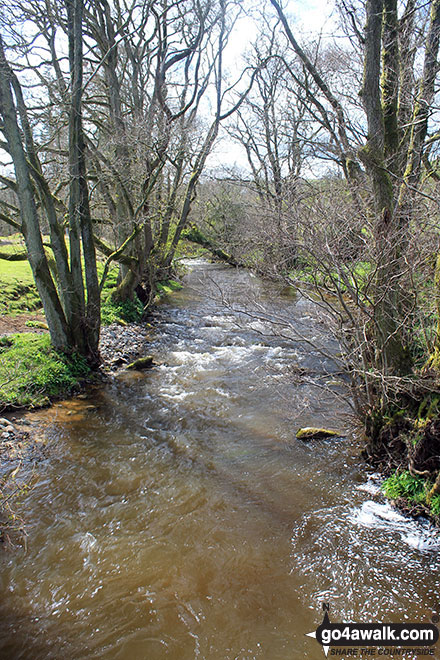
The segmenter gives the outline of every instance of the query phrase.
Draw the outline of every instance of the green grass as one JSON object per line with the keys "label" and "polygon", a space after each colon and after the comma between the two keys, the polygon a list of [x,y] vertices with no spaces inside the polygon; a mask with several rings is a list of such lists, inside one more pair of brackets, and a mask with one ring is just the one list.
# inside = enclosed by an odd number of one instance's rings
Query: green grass
{"label": "green grass", "polygon": [[8,236],[0,236],[0,251],[10,253],[22,253],[26,251],[25,243],[23,235],[20,233],[16,233]]}
{"label": "green grass", "polygon": [[18,280],[14,282],[4,280],[0,274],[0,288],[1,292],[0,305],[0,314],[11,315],[33,312],[42,308],[42,304],[35,285],[34,284],[28,285],[24,284]]}
{"label": "green grass", "polygon": [[[113,287],[116,283],[116,278],[112,284],[111,278],[104,286],[101,303],[101,317],[103,325],[108,325],[114,322],[119,323],[135,323],[140,321],[144,310],[142,304],[135,294],[133,301],[126,301],[122,303],[117,303],[112,300],[112,295]],[[182,285],[176,281],[172,279],[156,283],[157,298],[159,299],[182,288]]]}
{"label": "green grass", "polygon": [[[143,306],[135,294],[133,301],[126,301],[122,303],[117,303],[112,300],[112,294],[117,283],[118,272],[119,270],[117,265],[114,265],[109,271],[105,281],[101,297],[101,321],[104,326],[113,323],[131,323],[138,322],[141,318],[143,311]],[[98,277],[102,276],[103,265],[98,262]]]}
{"label": "green grass", "polygon": [[[42,308],[42,304],[35,284],[30,266],[28,261],[20,261],[14,262],[0,259],[0,314],[7,315],[14,315],[27,312],[32,312]],[[140,303],[127,303],[123,305],[116,305],[110,300],[111,293],[116,284],[118,272],[118,266],[113,266],[110,270],[104,285],[102,296],[102,324],[107,325],[116,321],[130,322],[139,320],[143,309],[139,307]],[[14,240],[13,244],[0,247],[3,252],[23,251],[16,237],[8,237],[7,240]],[[103,264],[98,263],[98,276],[102,276]]]}
{"label": "green grass", "polygon": [[127,323],[136,323],[141,319],[143,311],[143,306],[135,294],[133,301],[129,300],[121,303],[114,302],[111,298],[111,291],[107,296],[103,295],[101,302],[101,321],[104,326],[115,322],[124,324]]}
{"label": "green grass", "polygon": [[[34,282],[30,265],[27,260],[21,261],[9,261],[4,259],[0,259],[0,278],[10,281],[18,280],[24,284],[31,284]],[[13,253],[17,252],[21,253],[25,251],[24,240],[19,234],[14,234],[16,235],[5,237],[0,237],[0,252]],[[8,241],[7,245],[2,244],[3,241]]]}
{"label": "green grass", "polygon": [[178,282],[174,280],[170,279],[165,281],[157,282],[156,287],[158,293],[160,297],[164,295],[168,295],[175,291],[182,289],[182,285]]}
{"label": "green grass", "polygon": [[[11,261],[0,259],[0,314],[15,314],[23,312],[31,312],[41,308],[41,302],[35,285],[30,266],[28,261]],[[0,250],[4,252],[22,252],[24,248],[16,236],[11,236],[4,240],[13,241],[10,245],[0,246]]]}
{"label": "green grass", "polygon": [[428,495],[432,487],[432,483],[419,476],[413,476],[408,470],[396,472],[392,475],[383,483],[382,488],[387,498],[392,499],[404,498],[408,503],[416,505],[418,504],[427,508],[433,515],[440,516],[440,495],[434,495],[428,501]]}
{"label": "green grass", "polygon": [[[0,258],[0,287],[2,292],[0,296],[0,314],[13,315],[25,312],[31,312],[41,309],[42,305],[33,278],[30,266],[28,261],[22,261],[12,262]],[[103,325],[108,325],[114,322],[123,323],[139,322],[143,312],[143,306],[136,296],[133,301],[129,301],[122,303],[115,303],[112,299],[112,293],[117,283],[119,267],[115,264],[110,268],[105,281],[101,298],[101,319]],[[3,252],[22,252],[24,248],[23,241],[18,234],[4,239],[12,243],[0,247]],[[181,284],[172,280],[157,283],[157,292],[160,297],[181,288]],[[102,276],[104,265],[98,261],[98,278]]]}
{"label": "green grass", "polygon": [[32,333],[22,333],[0,338],[0,409],[19,407],[35,407],[46,405],[52,399],[69,393],[83,380],[91,373],[85,359],[75,354],[68,356],[61,354],[54,350],[50,343],[50,338],[48,334],[40,335]]}

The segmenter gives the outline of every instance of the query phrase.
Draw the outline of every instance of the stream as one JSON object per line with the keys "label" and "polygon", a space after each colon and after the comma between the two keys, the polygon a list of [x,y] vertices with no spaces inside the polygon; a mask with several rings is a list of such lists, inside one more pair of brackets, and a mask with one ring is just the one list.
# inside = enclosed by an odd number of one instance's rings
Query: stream
{"label": "stream", "polygon": [[[27,548],[1,553],[0,658],[15,659],[208,660],[322,660],[322,647],[307,635],[322,622],[322,602],[330,603],[330,621],[402,621],[429,622],[434,614],[440,615],[439,533],[425,522],[408,520],[385,503],[373,476],[359,457],[361,447],[353,432],[349,406],[338,395],[343,391],[334,357],[339,347],[328,337],[315,304],[241,270],[192,259],[184,288],[160,304],[149,332],[156,367],[146,372],[122,372],[88,394],[35,413],[48,441],[49,457],[27,476],[33,487],[19,503],[17,512],[26,520]],[[341,431],[346,437],[304,443],[294,438],[299,426],[323,426]]]}

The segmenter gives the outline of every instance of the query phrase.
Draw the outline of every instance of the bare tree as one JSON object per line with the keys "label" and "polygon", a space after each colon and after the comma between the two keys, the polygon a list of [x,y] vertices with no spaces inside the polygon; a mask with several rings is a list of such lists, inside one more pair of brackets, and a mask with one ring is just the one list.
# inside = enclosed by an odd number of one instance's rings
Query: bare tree
{"label": "bare tree", "polygon": [[[11,28],[9,64],[3,51],[2,105],[4,144],[15,167],[16,179],[4,177],[3,182],[20,200],[21,220],[17,222],[17,206],[3,200],[4,217],[12,227],[23,229],[54,344],[58,347],[74,347],[97,361],[100,293],[112,263],[120,263],[120,281],[114,297],[122,301],[138,293],[146,304],[151,298],[156,277],[169,272],[196,193],[197,184],[216,139],[220,123],[239,108],[253,81],[252,71],[243,73],[232,86],[224,84],[223,53],[240,6],[220,0],[151,3],[66,0],[63,6],[48,0],[44,4],[15,0],[4,11],[15,11],[22,29]],[[98,283],[95,247],[106,257]],[[55,257],[56,273],[51,273],[46,251],[49,246]],[[50,245],[44,245],[43,234],[49,229]],[[14,47],[22,54],[19,60],[14,57]],[[207,121],[200,118],[202,105]],[[68,229],[69,249],[64,238]]]}
{"label": "bare tree", "polygon": [[334,135],[346,177],[351,189],[358,184],[358,173],[364,169],[371,186],[365,193],[357,188],[355,195],[364,214],[375,218],[371,239],[375,247],[374,260],[374,289],[371,293],[373,314],[372,323],[376,348],[374,362],[385,373],[392,375],[405,375],[411,370],[411,361],[407,333],[411,302],[406,294],[408,269],[405,259],[408,229],[415,218],[416,205],[415,194],[422,178],[422,159],[428,135],[428,119],[433,109],[439,40],[439,7],[435,0],[429,4],[431,9],[420,54],[423,59],[423,71],[415,87],[415,51],[419,45],[415,14],[423,18],[423,8],[418,8],[410,0],[400,18],[395,0],[367,0],[364,10],[366,23],[364,32],[358,27],[355,8],[351,5],[354,30],[353,41],[358,36],[363,50],[364,72],[361,94],[367,125],[366,139],[361,146],[352,139],[352,128],[349,118],[349,107],[345,107],[296,39],[283,10],[277,0],[271,0],[283,27],[288,42],[315,82],[318,92],[309,97],[310,105],[319,110],[330,130],[333,123],[338,131]]}
{"label": "bare tree", "polygon": [[[3,121],[2,130],[7,142],[3,145],[8,152],[14,165],[16,180],[7,182],[18,196],[20,207],[21,229],[24,236],[29,259],[37,287],[42,300],[53,343],[57,348],[65,350],[76,349],[93,363],[98,362],[98,348],[100,309],[96,264],[85,174],[81,100],[82,96],[82,18],[83,6],[81,0],[66,0],[68,32],[70,75],[69,143],[70,183],[68,218],[70,241],[70,260],[65,240],[63,222],[59,220],[57,199],[51,191],[39,157],[21,85],[6,59],[3,41],[0,42],[0,111]],[[39,214],[39,206],[44,212],[49,226],[51,243],[57,270],[56,278],[51,272],[44,247]],[[80,254],[82,248],[84,257],[86,292],[83,285],[83,270]]]}

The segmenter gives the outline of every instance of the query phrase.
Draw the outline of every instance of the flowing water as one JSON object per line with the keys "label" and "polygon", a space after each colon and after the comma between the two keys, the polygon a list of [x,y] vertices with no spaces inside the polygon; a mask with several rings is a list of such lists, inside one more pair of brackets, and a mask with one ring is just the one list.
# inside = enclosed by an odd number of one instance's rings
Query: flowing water
{"label": "flowing water", "polygon": [[348,406],[321,387],[326,382],[336,395],[340,390],[336,364],[316,348],[317,343],[331,356],[338,348],[327,338],[315,305],[260,281],[246,272],[194,261],[185,288],[159,307],[156,326],[150,329],[156,368],[142,373],[125,372],[84,398],[62,403],[38,415],[49,442],[49,456],[31,476],[35,485],[18,508],[27,521],[28,549],[2,554],[0,658],[11,659],[140,659],[274,660],[321,659],[324,653],[316,641],[305,636],[322,621],[321,602],[330,602],[331,621],[428,621],[440,611],[438,562],[439,534],[421,522],[408,521],[385,504],[359,455],[359,446],[353,437],[302,443],[294,438],[298,426],[324,425],[343,431],[349,430]]}

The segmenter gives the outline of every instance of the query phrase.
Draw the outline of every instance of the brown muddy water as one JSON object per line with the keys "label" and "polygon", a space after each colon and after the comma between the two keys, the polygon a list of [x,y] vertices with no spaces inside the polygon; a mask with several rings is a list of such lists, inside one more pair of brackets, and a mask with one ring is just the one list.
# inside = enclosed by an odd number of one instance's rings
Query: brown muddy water
{"label": "brown muddy water", "polygon": [[245,272],[193,260],[185,288],[159,307],[151,349],[159,366],[142,374],[122,373],[86,398],[63,403],[38,414],[49,442],[50,455],[29,478],[35,485],[18,507],[27,522],[28,548],[1,555],[0,657],[7,659],[69,659],[155,660],[163,659],[252,660],[322,660],[324,653],[316,641],[305,636],[322,621],[321,602],[329,602],[331,621],[430,621],[433,614],[440,614],[438,558],[440,535],[425,523],[406,520],[384,502],[371,475],[358,456],[360,447],[350,433],[347,438],[306,444],[295,440],[295,431],[301,425],[322,425],[349,431],[348,407],[318,387],[326,381],[338,393],[336,366],[308,342],[319,343],[329,353],[338,349],[326,336],[315,307],[304,299],[282,294]]}

